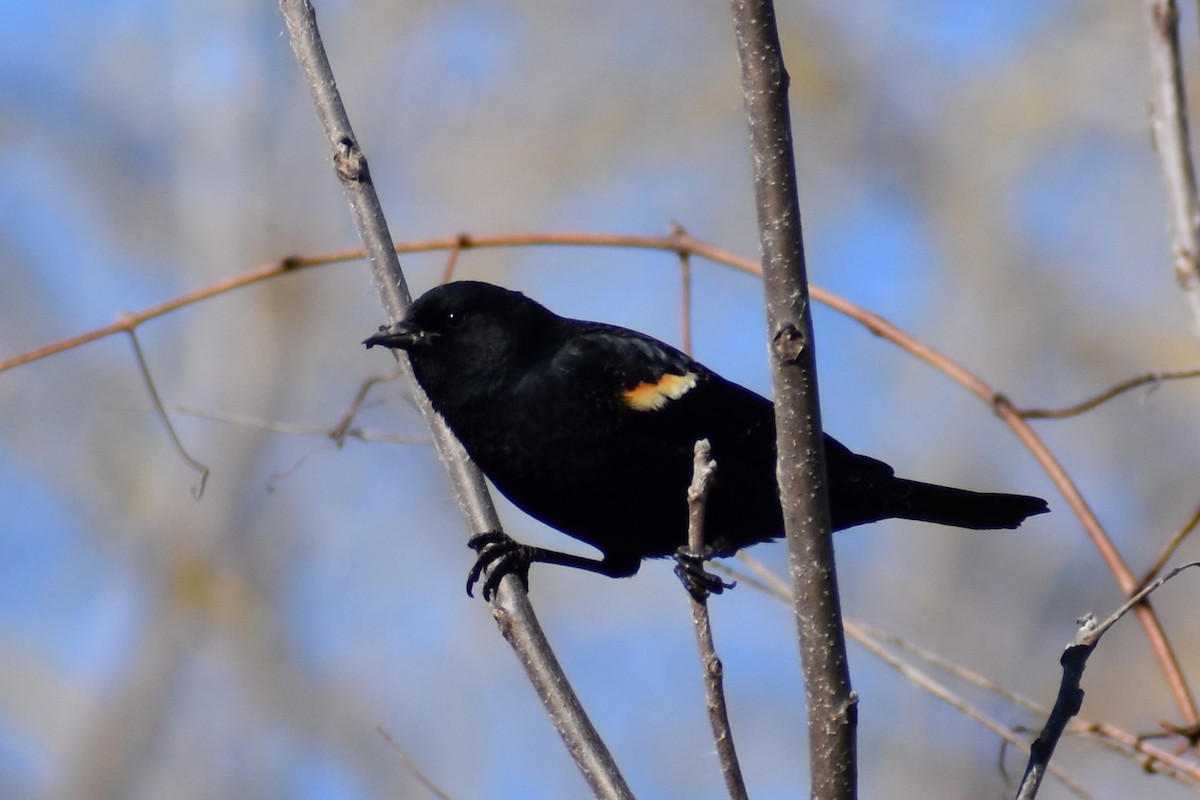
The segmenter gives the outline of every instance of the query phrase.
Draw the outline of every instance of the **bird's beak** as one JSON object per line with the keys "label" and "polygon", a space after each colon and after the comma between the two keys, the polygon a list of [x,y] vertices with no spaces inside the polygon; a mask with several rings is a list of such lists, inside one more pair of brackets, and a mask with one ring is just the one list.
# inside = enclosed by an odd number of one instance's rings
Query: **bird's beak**
{"label": "bird's beak", "polygon": [[378,345],[394,349],[409,350],[419,345],[429,343],[428,333],[403,320],[389,326],[381,326],[378,332],[362,342],[369,348]]}

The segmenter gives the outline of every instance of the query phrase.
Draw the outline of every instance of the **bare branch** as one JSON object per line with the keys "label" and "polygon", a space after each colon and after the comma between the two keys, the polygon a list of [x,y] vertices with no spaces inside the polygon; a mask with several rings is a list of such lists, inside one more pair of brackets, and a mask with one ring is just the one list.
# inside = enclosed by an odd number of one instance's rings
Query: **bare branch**
{"label": "bare branch", "polygon": [[1178,32],[1178,9],[1174,0],[1145,0],[1148,23],[1150,59],[1153,77],[1153,97],[1150,107],[1150,127],[1164,177],[1169,211],[1174,271],[1192,313],[1195,332],[1200,336],[1200,203],[1197,196],[1197,184],[1189,137],[1187,108]]}
{"label": "bare branch", "polygon": [[[681,324],[680,349],[689,355],[693,355],[692,340],[692,274],[690,254],[687,250],[679,250],[678,254],[680,265],[681,293]],[[672,222],[670,228],[671,236],[682,237],[687,233],[678,222]]]}
{"label": "bare branch", "polygon": [[1150,386],[1148,393],[1166,381],[1188,379],[1200,377],[1200,369],[1160,372],[1152,372],[1130,378],[1119,383],[1091,398],[1069,407],[1061,409],[1020,409],[1016,412],[1024,419],[1059,419],[1078,415],[1087,412],[1116,397],[1130,390],[1146,385]]}
{"label": "bare branch", "polygon": [[1200,567],[1200,561],[1188,563],[1177,567],[1151,584],[1141,589],[1107,619],[1103,622],[1093,626],[1082,625],[1080,630],[1077,634],[1077,644],[1084,644],[1094,647],[1102,636],[1122,617],[1136,606],[1144,602],[1149,595],[1180,573],[1189,568]]}
{"label": "bare branch", "polygon": [[362,250],[314,255],[302,258],[288,257],[253,268],[248,272],[225,279],[211,285],[176,297],[138,312],[124,312],[112,323],[52,343],[0,361],[0,373],[5,371],[70,350],[115,334],[131,331],[144,322],[222,294],[304,268],[343,262],[363,258]]}
{"label": "bare branch", "polygon": [[171,442],[179,455],[187,465],[198,472],[200,476],[199,482],[192,492],[194,498],[198,500],[202,497],[210,472],[209,468],[192,457],[187,451],[179,437],[162,402],[134,328],[130,326],[127,330],[142,378],[157,413],[164,424]]}
{"label": "bare branch", "polygon": [[384,739],[396,753],[402,762],[415,778],[439,800],[453,800],[453,798],[438,786],[395,741],[391,735],[381,726],[376,728]]}
{"label": "bare branch", "polygon": [[455,241],[453,246],[449,249],[441,280],[442,284],[449,283],[453,278],[460,254],[462,253],[464,237],[459,237]]}
{"label": "bare branch", "polygon": [[[389,322],[401,320],[411,300],[379,200],[372,183],[366,159],[354,136],[316,25],[315,13],[308,0],[279,0],[292,45],[310,89],[337,174],[346,192]],[[632,798],[632,794],[566,678],[534,614],[520,580],[511,575],[504,578],[494,598],[493,610],[502,632],[518,656],[554,724],[595,795],[602,798]],[[414,399],[424,415],[438,451],[454,485],[458,501],[474,534],[501,529],[482,476],[432,407],[424,393],[414,382]]]}
{"label": "bare branch", "polygon": [[343,414],[339,422],[327,433],[339,448],[343,446],[345,438],[356,435],[361,436],[361,431],[356,432],[352,431],[351,426],[355,418],[365,402],[368,394],[375,385],[392,381],[399,376],[401,372],[395,372],[385,375],[378,375],[369,377],[362,382],[350,405]]}
{"label": "bare branch", "polygon": [[367,442],[384,442],[407,445],[431,445],[432,441],[427,438],[408,437],[351,427],[342,427],[341,423],[333,429],[315,426],[294,424],[262,419],[234,413],[220,413],[180,406],[175,406],[172,411],[205,420],[230,424],[253,429],[294,436],[319,437],[332,440],[336,448],[341,448],[347,438]]}
{"label": "bare branch", "polygon": [[1064,670],[1057,699],[1042,732],[1031,747],[1029,763],[1017,795],[1018,800],[1031,800],[1037,793],[1056,746],[1067,724],[1081,710],[1084,694],[1081,683],[1087,661],[1104,634],[1131,609],[1145,601],[1149,594],[1186,569],[1200,566],[1200,562],[1193,562],[1176,568],[1132,597],[1104,622],[1100,623],[1090,613],[1081,619],[1074,643],[1068,646],[1059,660]]}
{"label": "bare branch", "polygon": [[1138,584],[1139,590],[1149,584],[1155,577],[1162,570],[1178,548],[1200,525],[1200,506],[1198,506],[1188,521],[1171,539],[1162,549],[1152,565],[1147,571]]}
{"label": "bare branch", "polygon": [[789,79],[785,68],[771,0],[733,0],[732,7],[745,106],[748,118],[768,323],[777,434],[777,470],[795,599],[799,641],[807,697],[811,797],[816,798],[853,798],[856,794],[856,694],[851,690],[833,549],[811,321],[787,91]]}
{"label": "bare branch", "polygon": [[[707,605],[707,595],[691,594],[691,609],[704,680],[709,718],[728,793],[732,800],[746,800],[748,796],[732,736],[723,688],[723,665],[716,652]],[[687,493],[689,516],[689,534],[688,547],[693,555],[700,559],[705,551],[704,534],[704,516],[707,498],[713,482],[717,465],[710,457],[711,450],[708,440],[700,440],[695,444],[693,478]]]}
{"label": "bare branch", "polygon": [[[761,266],[756,262],[685,234],[660,236],[575,232],[517,232],[505,234],[485,235],[464,234],[392,243],[392,250],[398,254],[454,251],[452,261],[456,261],[461,250],[545,246],[625,248],[655,250],[676,254],[693,254],[750,274],[761,276]],[[351,249],[283,258],[251,267],[248,271],[219,281],[135,312],[124,312],[109,324],[0,360],[0,373],[77,348],[113,335],[130,331],[150,320],[167,315],[183,308],[262,282],[315,267],[346,263],[367,257],[363,250]]]}

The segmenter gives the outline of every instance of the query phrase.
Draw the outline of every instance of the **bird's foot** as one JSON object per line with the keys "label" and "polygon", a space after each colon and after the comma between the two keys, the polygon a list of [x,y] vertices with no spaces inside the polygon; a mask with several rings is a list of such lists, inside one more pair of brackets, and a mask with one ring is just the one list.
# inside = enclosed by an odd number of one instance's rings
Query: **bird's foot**
{"label": "bird's foot", "polygon": [[480,553],[468,576],[466,590],[469,597],[473,597],[473,588],[486,570],[491,569],[482,585],[482,596],[489,603],[494,596],[501,580],[508,574],[515,574],[528,590],[528,571],[532,561],[533,549],[517,542],[501,531],[489,531],[474,535],[468,541],[468,546]]}
{"label": "bird's foot", "polygon": [[704,569],[704,564],[712,555],[706,548],[705,553],[697,553],[684,546],[677,549],[674,555],[676,563],[674,572],[694,600],[701,603],[706,602],[710,594],[721,594],[724,590],[733,588],[737,582],[727,582]]}

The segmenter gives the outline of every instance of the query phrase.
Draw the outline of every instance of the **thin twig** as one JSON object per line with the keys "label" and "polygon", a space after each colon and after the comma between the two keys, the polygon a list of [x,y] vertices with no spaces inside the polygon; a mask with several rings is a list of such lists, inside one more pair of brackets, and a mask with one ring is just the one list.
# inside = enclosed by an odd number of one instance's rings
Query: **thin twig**
{"label": "thin twig", "polygon": [[61,353],[117,333],[128,332],[147,320],[171,313],[179,309],[225,293],[305,267],[338,263],[363,257],[362,251],[354,251],[312,256],[305,259],[285,258],[258,266],[245,273],[222,280],[214,284],[174,298],[139,312],[124,312],[112,323],[14,356],[0,362],[0,372]]}
{"label": "thin twig", "polygon": [[[729,796],[733,800],[746,800],[748,796],[732,735],[723,688],[723,665],[716,652],[707,605],[707,596],[689,593],[693,620],[704,680],[708,712],[718,756]],[[708,440],[699,440],[694,447],[693,479],[687,493],[689,516],[689,532],[688,547],[698,558],[705,552],[704,525],[705,508],[717,465],[710,457],[711,449]]]}
{"label": "thin twig", "polygon": [[[692,338],[692,275],[690,255],[686,250],[682,250],[678,252],[679,258],[681,286],[680,285],[681,304],[680,324],[681,328],[680,349],[688,355],[693,355]],[[686,232],[679,223],[673,221],[670,226],[671,236],[682,237]]]}
{"label": "thin twig", "polygon": [[[457,250],[549,246],[621,248],[656,250],[673,254],[688,253],[755,275],[761,276],[759,263],[744,258],[730,251],[696,239],[688,235],[653,236],[576,232],[516,232],[507,234],[485,235],[464,234],[393,243],[392,248],[397,255]],[[35,348],[0,361],[1,372],[68,351],[115,334],[128,332],[145,322],[174,312],[180,309],[265,281],[312,268],[356,261],[367,257],[361,248],[300,256],[292,256],[254,266],[244,273],[227,278],[138,311],[121,313],[112,323]]]}
{"label": "thin twig", "polygon": [[447,793],[437,786],[415,762],[394,740],[382,726],[378,726],[377,730],[384,739],[396,753],[406,767],[421,784],[440,800],[453,800],[452,796]]}
{"label": "thin twig", "polygon": [[788,83],[772,0],[732,0],[731,4],[751,150],[770,351],[777,440],[777,475],[794,592],[795,614],[807,702],[810,780],[810,796],[824,800],[857,796],[856,730],[857,726],[857,697],[851,688],[834,558],[811,318],[788,99]]}
{"label": "thin twig", "polygon": [[1186,760],[1179,755],[1148,743],[1148,737],[1134,734],[1105,722],[1081,723],[1080,734],[1118,752],[1133,758],[1145,773],[1167,776],[1192,788],[1200,788],[1200,765]]}
{"label": "thin twig", "polygon": [[432,441],[428,438],[408,437],[351,427],[347,428],[336,427],[332,429],[266,420],[234,413],[220,413],[180,406],[174,406],[172,411],[201,419],[226,423],[243,427],[287,435],[325,438],[333,441],[339,449],[347,438],[367,442],[383,442],[406,445],[431,445]]}
{"label": "thin twig", "polygon": [[192,489],[193,497],[198,500],[202,497],[210,472],[209,468],[192,457],[187,451],[179,437],[162,402],[135,330],[130,326],[127,331],[143,381],[156,412],[164,424],[171,442],[182,460],[190,467],[200,474],[199,484]]}
{"label": "thin twig", "polygon": [[1196,175],[1191,149],[1178,25],[1179,13],[1175,0],[1145,0],[1149,35],[1149,49],[1153,83],[1150,107],[1150,125],[1154,144],[1164,177],[1172,241],[1172,253],[1175,275],[1193,316],[1194,331],[1200,336],[1200,204],[1198,200]]}
{"label": "thin twig", "polygon": [[459,237],[455,242],[454,246],[450,248],[447,257],[440,283],[445,284],[450,282],[453,278],[463,246],[464,237]]}
{"label": "thin twig", "polygon": [[401,372],[393,372],[386,375],[370,376],[362,382],[351,403],[338,422],[327,433],[339,448],[343,445],[345,438],[352,435],[350,427],[366,400],[367,395],[375,385],[392,381],[399,376]]}
{"label": "thin twig", "polygon": [[886,642],[933,667],[941,670],[955,678],[1001,698],[1016,707],[1028,713],[1043,715],[1049,710],[1042,705],[991,680],[975,671],[954,662],[926,648],[916,644],[900,636],[886,632],[874,626],[860,621],[855,624],[859,630],[882,642]]}
{"label": "thin twig", "polygon": [[1018,800],[1032,800],[1036,795],[1055,748],[1067,724],[1081,709],[1084,694],[1081,683],[1087,661],[1104,634],[1131,609],[1143,603],[1150,594],[1184,570],[1193,567],[1200,567],[1200,562],[1193,562],[1178,567],[1131,597],[1125,604],[1101,624],[1090,613],[1082,619],[1073,644],[1067,647],[1060,660],[1063,670],[1058,696],[1041,734],[1031,747],[1030,758],[1023,780],[1016,796]]}
{"label": "thin twig", "polygon": [[1076,644],[1095,647],[1101,638],[1116,622],[1132,609],[1145,601],[1148,596],[1186,569],[1200,567],[1200,561],[1194,561],[1176,567],[1153,583],[1141,589],[1124,603],[1120,608],[1101,623],[1094,625],[1081,624],[1081,629],[1077,631]]}
{"label": "thin twig", "polygon": [[1017,413],[1024,419],[1058,419],[1071,417],[1087,412],[1116,397],[1130,390],[1149,384],[1152,391],[1165,382],[1173,380],[1189,379],[1200,377],[1200,369],[1188,369],[1190,370],[1152,372],[1127,379],[1089,399],[1074,405],[1061,409],[1018,409]]}
{"label": "thin twig", "polygon": [[1180,545],[1200,526],[1200,506],[1198,506],[1189,520],[1171,539],[1162,549],[1152,565],[1143,576],[1138,585],[1139,590],[1151,582],[1171,558]]}
{"label": "thin twig", "polygon": [[[401,320],[411,302],[406,283],[363,152],[354,136],[317,28],[314,10],[308,0],[279,0],[292,46],[308,85],[337,172],[351,207],[389,323]],[[493,600],[493,611],[503,635],[514,649],[561,737],[595,795],[602,798],[632,798],[632,793],[567,680],[535,616],[521,581],[514,575],[505,576]],[[424,415],[472,532],[500,531],[500,524],[481,474],[439,416],[434,413],[426,395],[414,381],[413,398]]]}

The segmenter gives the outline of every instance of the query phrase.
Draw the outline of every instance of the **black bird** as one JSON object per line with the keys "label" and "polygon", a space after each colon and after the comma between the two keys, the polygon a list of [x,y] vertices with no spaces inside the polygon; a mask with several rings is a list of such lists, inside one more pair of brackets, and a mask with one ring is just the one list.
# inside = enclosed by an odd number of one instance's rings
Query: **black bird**
{"label": "black bird", "polygon": [[[502,533],[481,534],[470,541],[481,554],[468,580],[468,593],[488,563],[496,565],[483,589],[488,598],[504,573],[515,572],[525,579],[530,562],[560,564],[619,578],[635,575],[643,558],[674,555],[687,542],[687,489],[692,476],[694,442],[707,437],[719,468],[706,506],[706,555],[727,556],[745,546],[781,537],[784,532],[776,479],[774,411],[770,401],[719,376],[680,351],[645,334],[615,326],[560,317],[524,295],[486,283],[462,281],[435,287],[416,301],[402,322],[382,328],[364,343],[407,350],[417,381],[475,462],[502,493],[526,513],[602,552],[599,560],[518,544]],[[903,518],[973,529],[1017,528],[1028,516],[1049,511],[1043,499],[1022,495],[976,492],[898,478],[885,462],[854,453],[827,434],[824,439],[833,529],[837,530],[887,518]]]}

